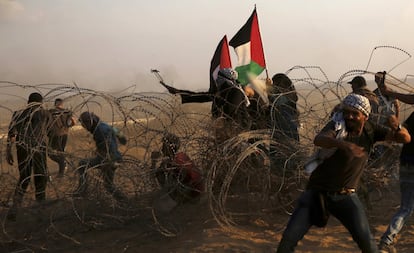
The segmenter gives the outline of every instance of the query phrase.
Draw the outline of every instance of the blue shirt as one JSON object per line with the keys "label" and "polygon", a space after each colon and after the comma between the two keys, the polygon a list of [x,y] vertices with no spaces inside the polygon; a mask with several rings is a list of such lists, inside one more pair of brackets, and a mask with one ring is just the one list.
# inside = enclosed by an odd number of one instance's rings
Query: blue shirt
{"label": "blue shirt", "polygon": [[95,141],[98,155],[99,156],[104,159],[115,161],[121,160],[122,156],[118,149],[118,145],[116,135],[111,126],[103,122],[99,122],[95,129],[93,133],[93,137]]}

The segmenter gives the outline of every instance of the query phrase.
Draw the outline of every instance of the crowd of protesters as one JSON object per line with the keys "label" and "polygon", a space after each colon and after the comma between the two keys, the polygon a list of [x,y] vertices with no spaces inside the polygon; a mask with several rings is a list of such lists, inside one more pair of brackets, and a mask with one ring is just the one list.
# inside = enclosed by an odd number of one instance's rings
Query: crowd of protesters
{"label": "crowd of protesters", "polygon": [[[411,142],[411,135],[414,131],[414,114],[411,114],[401,125],[399,117],[399,101],[409,104],[414,104],[414,95],[395,92],[385,85],[386,72],[379,72],[374,76],[378,87],[374,92],[368,89],[364,76],[356,76],[350,82],[353,91],[344,98],[336,108],[332,118],[315,137],[314,144],[323,149],[332,149],[331,154],[323,159],[311,173],[305,190],[297,201],[297,205],[286,227],[276,252],[293,252],[298,243],[312,226],[325,227],[330,216],[336,217],[348,230],[362,252],[395,252],[395,238],[414,209],[414,148]],[[64,108],[63,99],[59,98],[55,100],[53,109],[46,110],[43,105],[43,96],[37,92],[29,94],[26,107],[13,113],[8,129],[6,159],[10,165],[16,165],[11,147],[15,144],[19,177],[13,195],[13,201],[7,214],[8,220],[15,220],[31,179],[34,180],[36,201],[42,203],[46,198],[46,190],[50,175],[47,164],[47,156],[58,164],[58,177],[63,177],[67,168],[65,152],[69,129],[77,123],[72,111]],[[400,159],[400,178],[401,200],[400,208],[392,218],[378,245],[370,231],[367,216],[357,194],[360,179],[375,143],[384,141],[403,143]],[[176,203],[197,202],[204,190],[204,180],[202,171],[186,153],[179,150],[181,141],[178,136],[167,131],[161,138],[161,149],[151,153],[151,167],[159,184]],[[73,193],[73,197],[84,197],[88,186],[88,170],[97,169],[101,171],[104,187],[119,203],[125,202],[129,198],[114,185],[114,176],[123,159],[119,148],[119,144],[126,144],[126,138],[118,129],[103,121],[93,112],[85,111],[80,114],[78,121],[91,134],[95,144],[96,153],[94,157],[82,159],[76,169],[79,176],[79,185]],[[244,130],[250,130],[252,125],[246,122],[246,116],[253,114],[245,109],[254,101],[255,91],[247,86],[241,86],[237,82],[237,72],[231,69],[219,71],[215,92],[195,92],[177,89],[162,83],[171,94],[179,94],[183,103],[202,102],[212,102],[212,115],[216,120],[224,117],[224,126],[237,126]],[[265,107],[259,107],[268,118],[266,127],[272,127],[292,141],[299,142],[299,113],[297,108],[298,96],[291,79],[283,73],[277,73],[266,83],[271,85],[267,91],[270,104]],[[216,137],[222,142],[231,137],[224,129],[216,129]]]}

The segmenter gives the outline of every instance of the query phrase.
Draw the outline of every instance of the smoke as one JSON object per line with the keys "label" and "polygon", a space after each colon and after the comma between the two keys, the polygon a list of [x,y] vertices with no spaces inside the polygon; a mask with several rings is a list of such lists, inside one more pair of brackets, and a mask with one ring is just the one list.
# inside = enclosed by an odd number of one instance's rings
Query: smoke
{"label": "smoke", "polygon": [[12,21],[18,19],[23,13],[25,9],[23,5],[20,2],[12,0],[0,0],[0,22],[3,21]]}

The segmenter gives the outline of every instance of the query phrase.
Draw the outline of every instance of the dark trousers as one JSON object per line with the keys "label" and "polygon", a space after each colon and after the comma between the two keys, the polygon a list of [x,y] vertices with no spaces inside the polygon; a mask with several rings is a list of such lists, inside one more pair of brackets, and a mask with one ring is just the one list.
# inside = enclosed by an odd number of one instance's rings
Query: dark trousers
{"label": "dark trousers", "polygon": [[127,197],[123,193],[116,188],[113,182],[116,169],[116,167],[113,161],[109,161],[105,160],[100,157],[93,157],[95,158],[82,159],[79,163],[79,167],[77,170],[80,176],[79,180],[78,193],[83,194],[87,189],[88,183],[87,170],[91,168],[99,169],[102,173],[104,187],[108,193],[110,193],[115,199],[119,200],[123,200]]}
{"label": "dark trousers", "polygon": [[[365,213],[364,208],[356,193],[346,194],[342,195],[338,194],[329,194],[328,192],[326,199],[326,207],[330,214],[337,218],[348,230],[352,236],[353,240],[357,243],[362,252],[369,253],[378,252],[375,240],[370,231],[367,217]],[[311,215],[312,213],[311,208],[314,204],[315,199],[312,190],[306,190],[301,196],[298,201],[298,204],[291,217],[283,234],[282,239],[277,250],[278,253],[284,253],[293,252],[298,243],[304,236],[313,224]]]}
{"label": "dark trousers", "polygon": [[35,188],[35,196],[37,201],[41,201],[45,199],[46,195],[46,188],[48,176],[47,170],[46,157],[46,152],[43,150],[32,149],[17,145],[16,147],[17,151],[17,155],[19,174],[19,180],[17,185],[15,189],[14,200],[14,205],[20,205],[22,201],[24,195],[30,182],[31,176],[33,171],[34,180]]}
{"label": "dark trousers", "polygon": [[54,136],[50,137],[49,142],[49,147],[53,149],[52,153],[49,153],[49,157],[58,164],[59,168],[59,174],[63,174],[65,169],[66,164],[65,159],[64,153],[67,142],[68,137],[67,135],[64,135],[60,136]]}

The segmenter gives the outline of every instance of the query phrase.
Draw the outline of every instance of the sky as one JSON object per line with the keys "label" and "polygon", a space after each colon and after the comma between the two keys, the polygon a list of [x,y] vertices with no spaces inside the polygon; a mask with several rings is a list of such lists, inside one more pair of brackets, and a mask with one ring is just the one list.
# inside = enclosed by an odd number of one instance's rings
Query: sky
{"label": "sky", "polygon": [[[259,0],[255,1],[245,0],[153,0],[149,1],[135,0],[0,0],[0,80],[32,85],[46,83],[69,84],[75,83],[79,86],[104,91],[117,91],[134,85],[139,92],[165,91],[150,70],[158,69],[166,82],[178,88],[197,90],[207,90],[209,86],[209,67],[215,48],[225,34],[229,41],[248,19],[256,5],[269,76],[279,72],[284,72],[295,66],[318,66],[332,82],[338,80],[342,74],[352,70],[389,71],[394,76],[403,78],[414,73],[414,59],[409,58],[414,52],[414,1],[410,0],[342,0]],[[237,59],[234,50],[230,48],[233,67],[237,66]],[[291,75],[304,76],[304,71],[299,69]],[[313,75],[322,75],[316,71]]]}

